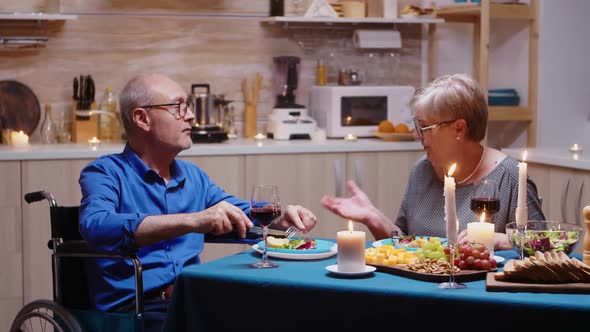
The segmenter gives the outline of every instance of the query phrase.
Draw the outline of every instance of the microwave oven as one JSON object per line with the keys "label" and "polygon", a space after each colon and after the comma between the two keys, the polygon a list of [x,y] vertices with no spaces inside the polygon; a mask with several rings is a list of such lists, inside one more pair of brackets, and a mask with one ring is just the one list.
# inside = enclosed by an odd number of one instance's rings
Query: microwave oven
{"label": "microwave oven", "polygon": [[325,129],[327,138],[340,138],[350,134],[360,137],[375,137],[374,132],[382,120],[389,120],[395,124],[411,122],[411,113],[409,109],[409,102],[415,91],[414,87],[410,86],[312,86],[310,93],[310,114],[317,122],[319,127]]}

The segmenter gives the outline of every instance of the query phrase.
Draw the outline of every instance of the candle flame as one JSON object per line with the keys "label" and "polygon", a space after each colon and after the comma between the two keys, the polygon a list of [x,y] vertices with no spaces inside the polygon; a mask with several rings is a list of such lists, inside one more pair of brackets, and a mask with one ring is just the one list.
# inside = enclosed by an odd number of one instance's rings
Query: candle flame
{"label": "candle flame", "polygon": [[485,211],[483,212],[482,213],[480,217],[480,222],[485,222],[485,219],[486,215]]}
{"label": "candle flame", "polygon": [[454,163],[450,168],[448,172],[448,177],[451,177],[454,172],[456,168],[456,163]]}
{"label": "candle flame", "polygon": [[348,225],[348,229],[351,233],[353,230],[353,225],[352,220],[349,220]]}
{"label": "candle flame", "polygon": [[522,161],[525,162],[527,158],[528,153],[526,149],[522,154]]}

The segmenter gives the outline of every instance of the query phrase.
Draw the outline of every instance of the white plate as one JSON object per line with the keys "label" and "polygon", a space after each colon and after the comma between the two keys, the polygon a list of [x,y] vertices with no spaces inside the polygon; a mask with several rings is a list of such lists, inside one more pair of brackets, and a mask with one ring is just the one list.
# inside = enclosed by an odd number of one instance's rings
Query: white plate
{"label": "white plate", "polygon": [[[325,252],[315,253],[297,253],[277,252],[269,250],[267,252],[267,256],[270,257],[286,259],[297,260],[311,260],[327,258],[333,256],[337,253],[337,246],[335,243],[329,250]],[[251,246],[254,250],[262,254],[263,250],[257,245],[259,244],[255,244]]]}
{"label": "white plate", "polygon": [[338,266],[339,265],[336,264],[332,265],[326,266],[326,270],[339,275],[354,276],[362,275],[374,272],[376,269],[376,267],[367,265],[364,266],[364,270],[360,271],[350,272],[344,272],[338,271]]}
{"label": "white plate", "polygon": [[505,261],[505,258],[502,257],[497,255],[493,255],[493,259],[498,263]]}

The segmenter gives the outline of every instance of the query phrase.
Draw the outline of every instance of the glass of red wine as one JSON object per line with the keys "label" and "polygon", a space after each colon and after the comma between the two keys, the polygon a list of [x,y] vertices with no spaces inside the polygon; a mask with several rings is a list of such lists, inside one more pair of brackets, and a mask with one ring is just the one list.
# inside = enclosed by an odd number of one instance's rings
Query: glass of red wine
{"label": "glass of red wine", "polygon": [[497,184],[495,181],[488,179],[482,179],[474,184],[474,189],[472,195],[471,204],[470,206],[472,211],[474,211],[478,218],[485,212],[485,222],[492,222],[493,216],[500,210],[500,202],[498,196],[498,191]]}
{"label": "glass of red wine", "polygon": [[267,240],[268,226],[278,219],[281,215],[281,208],[278,187],[275,185],[255,185],[252,190],[251,199],[251,204],[250,217],[259,225],[263,227],[263,237],[264,245],[262,259],[255,263],[251,264],[252,267],[257,268],[273,268],[279,265],[270,261],[267,256]]}

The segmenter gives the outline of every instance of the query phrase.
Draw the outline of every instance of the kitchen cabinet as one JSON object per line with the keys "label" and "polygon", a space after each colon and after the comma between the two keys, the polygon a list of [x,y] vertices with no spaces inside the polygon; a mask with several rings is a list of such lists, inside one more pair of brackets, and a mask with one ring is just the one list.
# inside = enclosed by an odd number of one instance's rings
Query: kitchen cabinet
{"label": "kitchen cabinet", "polygon": [[[584,228],[582,211],[583,207],[590,204],[590,172],[582,170],[538,164],[528,162],[528,175],[537,185],[540,197],[542,197],[542,208],[547,220],[554,220],[579,225]],[[578,253],[582,252],[582,246],[578,245],[574,251]]]}
{"label": "kitchen cabinet", "polygon": [[[438,17],[442,18],[447,22],[469,23],[474,25],[474,37],[473,41],[474,49],[473,67],[474,76],[480,83],[487,97],[489,74],[489,48],[491,28],[491,21],[496,19],[509,20],[519,20],[527,22],[529,29],[528,80],[528,106],[489,106],[489,121],[524,121],[528,123],[528,145],[532,147],[536,145],[537,91],[538,39],[538,0],[531,0],[529,4],[519,3],[494,3],[490,0],[482,0],[480,4],[474,3],[437,8],[435,12]],[[429,47],[430,79],[434,79],[434,72],[435,51],[434,47]],[[436,37],[436,25],[429,25],[430,41],[434,41]]]}
{"label": "kitchen cabinet", "polygon": [[23,271],[22,267],[23,251],[21,213],[21,207],[20,166],[20,162],[16,161],[4,161],[0,163],[0,183],[2,183],[0,190],[0,229],[0,263],[2,267],[0,270],[0,295],[0,331],[8,331],[11,323],[23,302]]}
{"label": "kitchen cabinet", "polygon": [[344,167],[346,160],[346,153],[305,153],[301,154],[246,155],[245,171],[246,169],[245,187],[248,192],[255,184],[274,184],[278,185],[283,211],[286,205],[301,205],[311,210],[319,220],[316,226],[309,235],[316,237],[326,237],[333,238],[338,230],[343,228],[342,224],[338,218],[321,206],[320,200],[324,194],[335,194],[337,186],[341,187],[343,183],[337,184],[335,172],[335,165],[342,165],[342,174],[345,174]]}
{"label": "kitchen cabinet", "polygon": [[[377,153],[373,152],[365,153],[348,153],[346,164],[346,179],[354,179],[361,188],[369,197],[375,206],[393,221],[395,220],[405,191],[408,179],[408,174],[415,163],[424,153],[419,151],[417,152],[395,153]],[[374,241],[375,239],[364,225],[359,225],[359,230],[363,230],[367,232],[367,240]]]}
{"label": "kitchen cabinet", "polygon": [[[35,37],[14,37],[14,33],[10,33],[9,35],[0,35],[0,49],[27,49],[39,47],[44,47],[49,38],[43,37],[38,37],[39,29],[45,30],[48,22],[64,22],[67,20],[73,20],[77,19],[77,15],[54,14],[40,13],[0,13],[0,26],[5,34],[12,29],[22,31],[23,27],[27,30],[35,31]],[[19,22],[25,22],[24,25]],[[22,35],[21,31],[18,35]]]}

